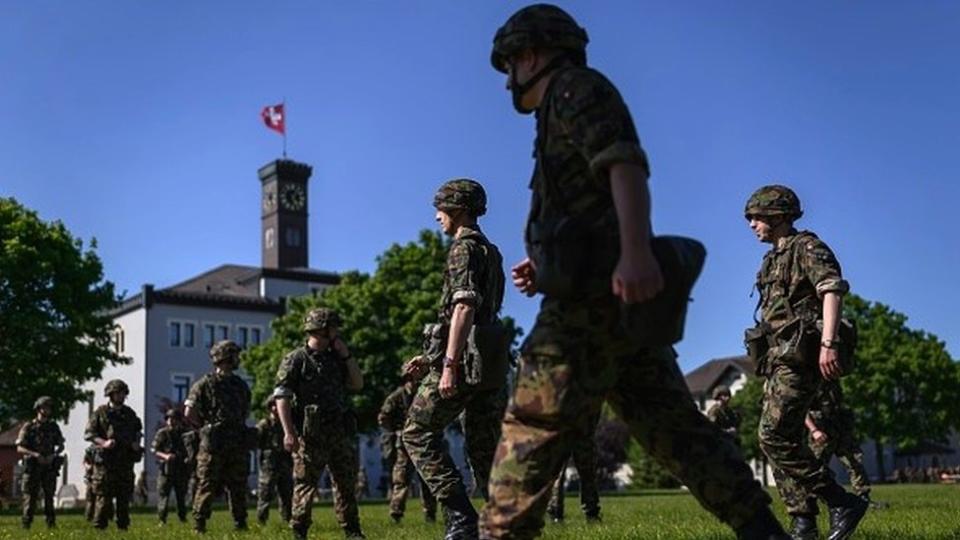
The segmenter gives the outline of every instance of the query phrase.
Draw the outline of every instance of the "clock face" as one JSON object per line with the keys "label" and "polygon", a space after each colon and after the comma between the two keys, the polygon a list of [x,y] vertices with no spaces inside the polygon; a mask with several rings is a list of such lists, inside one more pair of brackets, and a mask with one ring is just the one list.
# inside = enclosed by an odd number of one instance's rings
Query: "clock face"
{"label": "clock face", "polygon": [[275,185],[271,188],[266,188],[263,193],[262,205],[264,213],[269,213],[276,210],[277,202],[276,186]]}
{"label": "clock face", "polygon": [[306,195],[303,187],[295,184],[286,184],[281,187],[279,197],[279,201],[284,209],[296,211],[302,210],[306,204]]}

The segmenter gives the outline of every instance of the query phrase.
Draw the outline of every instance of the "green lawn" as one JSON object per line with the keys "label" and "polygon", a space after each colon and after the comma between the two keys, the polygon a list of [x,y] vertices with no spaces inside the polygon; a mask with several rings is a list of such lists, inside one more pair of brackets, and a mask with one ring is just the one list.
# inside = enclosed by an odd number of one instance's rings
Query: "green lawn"
{"label": "green lawn", "polygon": [[[648,491],[624,496],[609,496],[602,499],[604,521],[600,525],[585,524],[574,497],[567,500],[567,522],[563,524],[547,524],[543,538],[578,540],[595,539],[732,539],[733,535],[698,506],[688,494],[678,491]],[[866,540],[960,539],[960,486],[882,486],[875,489],[874,499],[890,504],[887,508],[871,509],[854,538]],[[77,513],[61,515],[56,530],[48,531],[41,520],[30,533],[20,530],[18,517],[8,512],[0,517],[0,540],[28,538],[93,540],[117,538],[144,540],[189,537],[190,525],[174,523],[163,528],[157,526],[155,516],[149,511],[140,511],[134,515],[131,530],[123,535],[112,529],[97,534]],[[400,525],[393,524],[388,518],[386,505],[375,500],[361,505],[361,517],[365,534],[371,539],[439,539],[442,535],[442,524],[424,524],[418,502],[414,499],[409,506],[406,520]],[[269,525],[262,528],[254,523],[249,533],[233,533],[229,515],[225,510],[219,510],[210,521],[208,539],[288,539],[290,534],[273,511]],[[315,508],[311,538],[342,538],[329,504]],[[821,533],[827,532],[825,512],[821,519]],[[783,520],[782,505],[776,508]]]}

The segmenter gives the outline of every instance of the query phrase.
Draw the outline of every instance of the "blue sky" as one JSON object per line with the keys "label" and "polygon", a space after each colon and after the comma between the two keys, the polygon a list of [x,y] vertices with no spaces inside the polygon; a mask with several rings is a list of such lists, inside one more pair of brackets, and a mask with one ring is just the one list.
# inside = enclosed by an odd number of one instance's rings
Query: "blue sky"
{"label": "blue sky", "polygon": [[[488,66],[492,34],[522,2],[437,2],[5,2],[0,5],[0,99],[7,111],[0,127],[0,195],[15,197],[48,219],[61,219],[81,239],[96,237],[109,279],[133,293],[144,283],[167,286],[222,263],[260,264],[259,166],[279,157],[282,139],[259,123],[260,108],[287,99],[290,157],[314,166],[309,202],[311,265],[325,270],[373,269],[375,257],[391,243],[413,240],[420,229],[435,228],[431,199],[436,186],[452,176],[474,176],[487,186],[491,209],[481,223],[511,264],[522,257],[534,119],[514,113],[501,75]],[[776,180],[795,187],[807,210],[799,225],[817,232],[835,249],[855,292],[908,314],[910,324],[936,333],[960,357],[958,201],[960,130],[960,4],[953,2],[560,2],[590,32],[589,59],[618,85],[631,110],[651,163],[655,231],[697,237],[709,247],[707,266],[695,290],[685,340],[678,347],[685,372],[713,357],[737,354],[756,299],[748,297],[763,251],[742,220],[743,202],[755,187]],[[510,290],[504,310],[530,328],[538,303]]]}

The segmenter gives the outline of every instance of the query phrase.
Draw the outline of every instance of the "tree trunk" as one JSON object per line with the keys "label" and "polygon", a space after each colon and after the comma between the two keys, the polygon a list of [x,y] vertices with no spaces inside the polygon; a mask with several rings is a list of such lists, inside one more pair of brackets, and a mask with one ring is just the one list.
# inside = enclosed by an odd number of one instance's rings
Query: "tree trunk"
{"label": "tree trunk", "polygon": [[874,438],[875,454],[879,477],[879,483],[885,483],[887,476],[885,470],[884,456],[884,452],[883,445],[877,440],[879,439]]}

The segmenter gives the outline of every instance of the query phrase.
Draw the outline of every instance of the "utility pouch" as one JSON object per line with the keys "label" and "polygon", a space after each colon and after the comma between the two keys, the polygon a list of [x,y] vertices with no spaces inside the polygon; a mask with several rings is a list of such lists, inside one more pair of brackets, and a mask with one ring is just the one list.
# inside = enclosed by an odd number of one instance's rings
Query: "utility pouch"
{"label": "utility pouch", "polygon": [[655,236],[651,242],[652,250],[659,264],[664,281],[664,287],[654,298],[639,304],[622,305],[622,314],[621,321],[628,337],[636,345],[642,347],[668,346],[680,341],[683,335],[686,313],[692,288],[702,270],[706,254],[705,246],[697,240],[676,236]]}
{"label": "utility pouch", "polygon": [[491,390],[500,388],[505,384],[507,370],[509,365],[510,345],[512,341],[512,332],[500,322],[488,325],[476,325],[472,327],[468,337],[464,365],[464,376],[466,384],[473,386],[479,390]]}
{"label": "utility pouch", "polygon": [[767,365],[767,356],[770,346],[770,340],[771,328],[767,323],[762,322],[744,331],[744,343],[747,353],[748,359],[752,362],[755,367],[755,372],[757,376],[765,376],[768,374]]}

